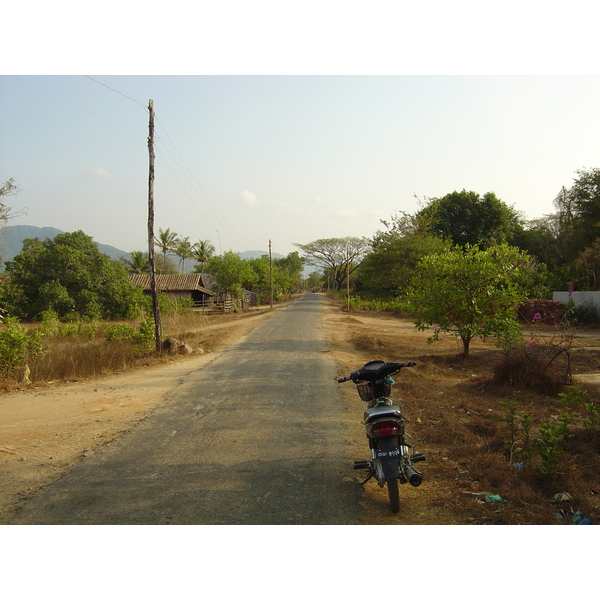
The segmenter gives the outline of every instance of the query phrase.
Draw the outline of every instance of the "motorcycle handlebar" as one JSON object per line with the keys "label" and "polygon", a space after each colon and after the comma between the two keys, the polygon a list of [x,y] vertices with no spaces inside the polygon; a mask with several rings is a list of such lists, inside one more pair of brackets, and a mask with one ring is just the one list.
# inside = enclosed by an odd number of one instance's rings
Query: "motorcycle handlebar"
{"label": "motorcycle handlebar", "polygon": [[[406,362],[404,363],[399,363],[399,366],[398,364],[399,369],[407,367],[412,367],[416,366],[416,362]],[[348,381],[353,380],[353,374],[348,375],[348,376],[338,379],[338,383],[342,383]]]}

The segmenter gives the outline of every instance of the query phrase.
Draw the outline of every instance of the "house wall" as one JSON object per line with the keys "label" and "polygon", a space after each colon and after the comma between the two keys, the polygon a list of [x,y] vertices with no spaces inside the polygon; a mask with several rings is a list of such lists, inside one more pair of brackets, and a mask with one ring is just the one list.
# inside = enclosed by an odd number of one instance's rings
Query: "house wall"
{"label": "house wall", "polygon": [[595,309],[600,313],[600,291],[576,291],[572,292],[553,292],[553,300],[564,304],[568,304],[571,298],[576,306],[582,304]]}

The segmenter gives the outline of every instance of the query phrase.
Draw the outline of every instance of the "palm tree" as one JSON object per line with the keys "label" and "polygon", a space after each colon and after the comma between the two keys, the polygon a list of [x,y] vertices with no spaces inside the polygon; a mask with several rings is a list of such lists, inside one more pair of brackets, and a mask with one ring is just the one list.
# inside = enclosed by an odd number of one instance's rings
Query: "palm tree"
{"label": "palm tree", "polygon": [[201,240],[195,244],[192,248],[192,256],[201,266],[201,274],[203,274],[205,265],[214,255],[215,251],[215,247],[207,240]]}
{"label": "palm tree", "polygon": [[148,254],[144,252],[140,251],[132,251],[130,254],[130,258],[128,259],[121,257],[122,262],[124,263],[128,271],[133,274],[145,274],[149,273],[149,263]]}
{"label": "palm tree", "polygon": [[182,264],[182,274],[184,273],[185,261],[188,258],[192,258],[192,245],[190,241],[188,236],[184,238],[180,238],[177,242],[177,245],[174,251],[177,256],[179,257]]}
{"label": "palm tree", "polygon": [[178,234],[174,232],[171,232],[169,228],[164,231],[159,228],[159,233],[158,237],[155,237],[155,245],[159,247],[163,254],[163,265],[166,265],[167,257],[167,253],[172,252],[177,248]]}

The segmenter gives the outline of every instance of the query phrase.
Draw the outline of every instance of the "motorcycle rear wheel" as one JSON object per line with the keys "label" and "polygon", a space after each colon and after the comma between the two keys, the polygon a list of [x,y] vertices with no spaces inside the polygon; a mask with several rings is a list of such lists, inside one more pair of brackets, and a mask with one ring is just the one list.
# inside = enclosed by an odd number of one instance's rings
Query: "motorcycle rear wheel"
{"label": "motorcycle rear wheel", "polygon": [[399,511],[400,503],[399,494],[398,479],[393,478],[386,479],[389,501],[391,510],[394,514]]}

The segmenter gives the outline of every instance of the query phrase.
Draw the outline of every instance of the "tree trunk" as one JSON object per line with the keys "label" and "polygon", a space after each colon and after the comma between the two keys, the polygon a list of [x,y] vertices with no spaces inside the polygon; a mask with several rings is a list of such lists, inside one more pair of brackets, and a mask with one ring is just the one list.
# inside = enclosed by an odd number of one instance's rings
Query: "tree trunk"
{"label": "tree trunk", "polygon": [[461,339],[463,343],[463,350],[462,355],[465,359],[469,357],[469,350],[471,338],[471,336],[464,336],[466,337],[461,336]]}

